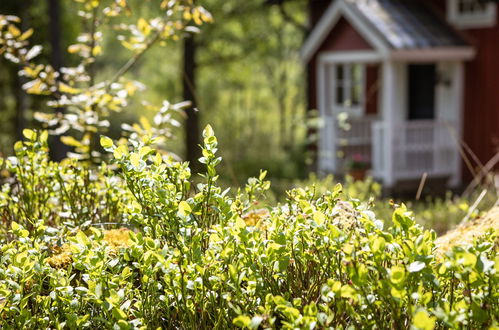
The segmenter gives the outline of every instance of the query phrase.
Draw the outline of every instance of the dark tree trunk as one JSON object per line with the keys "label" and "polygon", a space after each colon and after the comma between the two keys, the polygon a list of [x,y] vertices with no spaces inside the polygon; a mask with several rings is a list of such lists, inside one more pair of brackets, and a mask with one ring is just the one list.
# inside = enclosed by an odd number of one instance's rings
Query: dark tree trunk
{"label": "dark tree trunk", "polygon": [[[23,78],[18,75],[18,68],[16,67],[13,71],[11,76],[13,80],[12,81],[12,86],[16,103],[15,108],[16,113],[15,118],[15,140],[22,140],[23,136],[22,132],[27,126],[26,113],[28,109],[29,105],[28,95],[26,93],[22,88],[22,85],[27,81]],[[29,9],[31,5],[31,1],[22,1],[19,5],[19,15],[21,19],[21,27],[23,31],[27,30],[29,23]]]}
{"label": "dark tree trunk", "polygon": [[[60,70],[63,65],[63,53],[61,45],[61,35],[60,12],[60,5],[59,0],[48,0],[48,7],[47,5],[49,20],[49,40],[51,48],[50,59],[50,63],[56,71],[60,72]],[[66,157],[69,148],[65,145],[64,145],[60,139],[61,136],[53,136],[50,142],[50,153],[52,160],[59,161]],[[55,110],[60,113],[64,113],[64,108],[59,108]]]}
{"label": "dark tree trunk", "polygon": [[28,97],[26,93],[22,88],[23,83],[23,79],[17,74],[17,67],[12,74],[12,90],[14,91],[15,103],[15,132],[15,140],[18,141],[23,139],[22,131],[27,127],[26,122],[26,112],[28,108]]}
{"label": "dark tree trunk", "polygon": [[191,34],[185,37],[184,42],[183,56],[184,60],[183,67],[183,98],[192,102],[190,107],[186,111],[187,118],[185,124],[185,137],[186,159],[190,164],[191,171],[195,173],[199,172],[200,168],[198,160],[200,156],[200,136],[199,117],[197,109],[196,86],[196,44],[194,35]]}

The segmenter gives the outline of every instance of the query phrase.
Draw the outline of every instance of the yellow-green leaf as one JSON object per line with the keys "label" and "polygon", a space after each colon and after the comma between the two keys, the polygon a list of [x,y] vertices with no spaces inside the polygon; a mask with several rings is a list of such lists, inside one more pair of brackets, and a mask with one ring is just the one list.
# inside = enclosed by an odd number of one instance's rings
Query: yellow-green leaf
{"label": "yellow-green leaf", "polygon": [[413,326],[417,328],[417,329],[426,330],[432,330],[435,328],[435,324],[436,318],[429,315],[428,314],[425,310],[420,310],[414,315],[413,322]]}
{"label": "yellow-green leaf", "polygon": [[27,139],[32,141],[33,140],[36,138],[36,133],[32,130],[28,129],[24,129],[23,132],[23,134],[26,138]]}
{"label": "yellow-green leaf", "polygon": [[390,276],[392,283],[397,284],[401,283],[404,281],[406,272],[405,273],[405,268],[400,266],[392,266],[390,272]]}
{"label": "yellow-green leaf", "polygon": [[315,213],[314,211],[313,217],[314,221],[319,225],[325,224],[324,223],[326,219],[325,215],[321,212],[317,211]]}
{"label": "yellow-green leaf", "polygon": [[192,210],[189,204],[185,201],[181,201],[178,206],[179,214],[183,216],[188,216],[192,211]]}
{"label": "yellow-green leaf", "polygon": [[106,149],[111,148],[114,146],[113,140],[108,137],[104,136],[101,136],[100,141],[101,146]]}
{"label": "yellow-green leaf", "polygon": [[130,163],[131,163],[133,167],[137,168],[139,167],[141,158],[140,158],[139,154],[135,153],[132,153],[130,156]]}

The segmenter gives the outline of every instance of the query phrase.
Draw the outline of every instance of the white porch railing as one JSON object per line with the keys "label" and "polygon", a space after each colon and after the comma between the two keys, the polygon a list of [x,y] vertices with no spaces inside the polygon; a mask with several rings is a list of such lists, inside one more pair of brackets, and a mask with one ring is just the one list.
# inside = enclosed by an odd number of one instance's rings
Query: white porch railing
{"label": "white porch railing", "polygon": [[352,117],[348,118],[345,123],[345,128],[337,120],[335,129],[336,135],[336,150],[339,152],[337,160],[337,172],[341,173],[346,171],[347,162],[357,155],[367,162],[371,162],[372,158],[372,125],[374,121],[374,117],[367,116],[358,118]]}
{"label": "white porch railing", "polygon": [[[455,163],[459,161],[457,142],[453,133],[454,125],[448,122],[429,120],[415,120],[398,124],[393,127],[392,155],[387,155],[385,146],[386,142],[386,122],[374,122],[373,127],[373,176],[390,182],[407,179],[419,179],[425,172],[430,176],[452,176],[457,168]],[[388,173],[387,166],[388,161],[393,161],[392,173]],[[386,177],[391,175],[391,181]]]}
{"label": "white porch railing", "polygon": [[344,173],[346,162],[355,155],[360,155],[367,161],[371,161],[372,157],[372,126],[375,117],[370,116],[358,118],[350,117],[342,124],[337,118],[331,116],[325,118],[324,124],[321,136],[321,146],[319,158],[319,167],[321,171],[336,173]]}

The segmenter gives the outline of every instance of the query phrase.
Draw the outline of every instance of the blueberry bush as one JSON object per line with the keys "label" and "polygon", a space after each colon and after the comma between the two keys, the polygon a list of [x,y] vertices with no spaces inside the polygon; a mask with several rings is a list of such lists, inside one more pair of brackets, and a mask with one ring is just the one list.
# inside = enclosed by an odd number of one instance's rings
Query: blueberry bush
{"label": "blueberry bush", "polygon": [[417,224],[412,215],[403,205],[394,210],[389,228],[386,219],[378,218],[369,204],[344,198],[340,184],[318,195],[312,188],[298,188],[287,192],[286,202],[258,209],[270,185],[263,172],[237,192],[222,190],[217,184],[217,139],[209,126],[205,129],[201,162],[206,168],[200,179],[192,178],[188,165],[158,152],[154,147],[154,138],[147,135],[127,141],[102,137],[100,143],[114,160],[95,167],[75,160],[55,163],[48,159],[47,132],[25,131],[26,141],[16,143],[15,156],[1,161],[5,178],[0,197],[1,230],[0,263],[0,322],[3,328],[159,328],[297,328],[392,328],[396,329],[477,328],[497,329],[499,306],[498,274],[499,264],[497,232],[490,231],[469,244],[439,252],[435,245],[436,234]]}

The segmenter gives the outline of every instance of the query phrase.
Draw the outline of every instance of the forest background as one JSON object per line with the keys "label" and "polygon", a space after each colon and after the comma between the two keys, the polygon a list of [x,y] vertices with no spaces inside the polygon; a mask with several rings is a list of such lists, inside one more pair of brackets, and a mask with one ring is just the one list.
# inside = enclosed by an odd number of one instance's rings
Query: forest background
{"label": "forest background", "polygon": [[[174,138],[169,141],[169,149],[183,159],[193,161],[198,158],[200,128],[209,122],[217,132],[224,161],[221,169],[227,185],[240,185],[250,176],[255,175],[263,168],[268,169],[270,177],[281,182],[304,178],[308,167],[312,162],[312,155],[307,152],[307,146],[315,137],[306,134],[308,128],[315,123],[310,119],[305,99],[305,74],[299,58],[299,49],[307,32],[307,2],[303,0],[263,0],[251,1],[229,0],[207,0],[202,4],[215,18],[212,23],[203,25],[198,34],[187,34],[181,42],[172,42],[153,48],[145,54],[126,76],[139,79],[147,84],[147,89],[141,92],[141,98],[146,99],[152,104],[159,104],[166,99],[172,102],[191,100],[196,111],[188,111],[186,116],[178,118],[179,126],[173,133]],[[66,51],[85,27],[72,0],[27,1],[1,1],[0,12],[19,16],[26,28],[32,28],[36,31],[31,42],[44,46],[39,61],[57,68],[74,65],[79,59]],[[34,112],[49,111],[46,97],[29,95],[21,88],[25,81],[18,74],[19,67],[1,58],[0,63],[0,154],[11,155],[14,141],[21,139],[23,128],[40,128],[40,124],[34,117]],[[108,76],[125,63],[129,55],[114,37],[103,40],[104,52],[95,64],[96,78]],[[119,137],[122,125],[137,122],[143,117],[152,122],[155,111],[152,107],[137,100],[126,110],[112,115],[108,135],[115,138]],[[150,0],[130,8],[129,18],[134,24],[137,17],[151,17],[158,1]]]}

